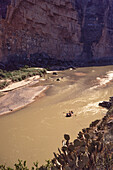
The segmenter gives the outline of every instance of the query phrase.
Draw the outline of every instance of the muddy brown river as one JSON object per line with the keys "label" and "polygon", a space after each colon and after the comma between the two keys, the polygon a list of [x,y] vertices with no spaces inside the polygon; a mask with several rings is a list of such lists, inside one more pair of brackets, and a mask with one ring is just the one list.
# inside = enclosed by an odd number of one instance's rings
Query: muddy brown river
{"label": "muddy brown river", "polygon": [[[28,165],[30,168],[33,164],[33,162],[38,160],[40,165],[45,164],[45,160],[51,159],[53,156],[53,151],[57,152],[57,148],[62,146],[61,145],[64,133],[70,134],[71,140],[75,139],[78,133],[82,128],[86,127],[94,120],[102,118],[105,114],[107,110],[98,106],[99,101],[108,100],[110,96],[113,96],[113,66],[106,66],[104,67],[96,67],[78,68],[75,70],[67,70],[59,72],[58,71],[58,75],[49,74],[50,78],[45,81],[41,81],[38,85],[49,85],[49,89],[45,93],[45,97],[37,98],[35,102],[18,111],[0,117],[0,164],[6,163],[7,166],[12,166],[18,159],[27,160]],[[74,110],[74,115],[70,118],[66,118],[64,114],[70,110]],[[60,81],[56,81],[59,77]]]}

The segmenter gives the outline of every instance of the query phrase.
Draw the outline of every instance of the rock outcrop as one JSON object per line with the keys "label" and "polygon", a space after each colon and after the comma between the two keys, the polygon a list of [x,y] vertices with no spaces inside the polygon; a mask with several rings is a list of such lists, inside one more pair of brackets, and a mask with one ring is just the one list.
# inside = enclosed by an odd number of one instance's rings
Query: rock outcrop
{"label": "rock outcrop", "polygon": [[89,127],[90,128],[85,128],[81,130],[78,134],[78,137],[72,142],[70,142],[70,136],[67,134],[64,135],[64,139],[62,148],[57,150],[60,152],[58,154],[54,153],[54,158],[52,161],[53,165],[53,169],[59,170],[63,169],[64,170],[86,170],[90,169],[93,170],[98,170],[102,169],[105,170],[109,170],[113,169],[113,104],[112,106],[102,120],[97,120],[91,123]]}
{"label": "rock outcrop", "polygon": [[14,55],[16,59],[19,56],[27,56],[28,59],[31,54],[38,53],[47,53],[50,57],[55,58],[62,60],[93,60],[102,58],[109,60],[113,57],[113,0],[50,0],[7,0],[5,1],[1,0],[0,3],[0,61],[6,61]]}

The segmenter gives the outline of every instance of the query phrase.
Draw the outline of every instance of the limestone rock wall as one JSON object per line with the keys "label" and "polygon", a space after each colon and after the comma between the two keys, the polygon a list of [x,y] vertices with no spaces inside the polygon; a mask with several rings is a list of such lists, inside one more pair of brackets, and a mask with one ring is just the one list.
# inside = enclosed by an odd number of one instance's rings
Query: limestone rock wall
{"label": "limestone rock wall", "polygon": [[0,5],[0,61],[7,60],[8,56],[17,55],[21,55],[25,54],[29,57],[32,53],[40,52],[38,53],[44,52],[53,57],[61,59],[85,59],[109,57],[113,57],[113,0],[6,0],[5,2],[1,0]]}

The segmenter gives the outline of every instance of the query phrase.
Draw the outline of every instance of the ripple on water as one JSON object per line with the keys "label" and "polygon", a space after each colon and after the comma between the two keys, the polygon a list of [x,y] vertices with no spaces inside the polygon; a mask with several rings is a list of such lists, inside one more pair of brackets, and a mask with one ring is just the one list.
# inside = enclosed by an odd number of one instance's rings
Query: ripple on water
{"label": "ripple on water", "polygon": [[103,76],[105,77],[98,77],[96,78],[97,82],[98,85],[92,87],[89,89],[97,89],[95,88],[106,86],[109,82],[113,80],[113,71],[110,71],[106,72],[107,73]]}

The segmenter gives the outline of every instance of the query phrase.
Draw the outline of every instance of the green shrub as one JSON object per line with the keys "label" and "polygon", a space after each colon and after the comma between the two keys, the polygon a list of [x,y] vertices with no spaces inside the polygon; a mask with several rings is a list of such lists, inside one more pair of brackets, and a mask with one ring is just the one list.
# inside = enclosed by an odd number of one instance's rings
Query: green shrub
{"label": "green shrub", "polygon": [[22,71],[18,70],[16,70],[12,72],[13,76],[17,76],[21,74],[19,73]]}
{"label": "green shrub", "polygon": [[27,65],[25,65],[24,68],[28,69],[30,67]]}
{"label": "green shrub", "polygon": [[[9,79],[13,82],[16,82],[21,81],[27,78],[27,77],[31,77],[36,75],[40,75],[40,77],[41,77],[47,73],[46,69],[42,69],[30,68],[26,65],[25,66],[25,67],[19,69],[21,70],[8,71],[4,70],[4,71],[0,69],[0,80]],[[4,88],[5,84],[2,82],[0,86],[0,88]]]}
{"label": "green shrub", "polygon": [[36,72],[33,72],[33,76],[37,75]]}
{"label": "green shrub", "polygon": [[0,85],[0,89],[2,89],[10,84],[6,81],[3,82],[1,82]]}
{"label": "green shrub", "polygon": [[46,71],[48,70],[44,69],[42,70],[41,70],[43,74],[46,74],[48,72]]}
{"label": "green shrub", "polygon": [[4,70],[0,69],[0,73],[3,73],[3,71]]}
{"label": "green shrub", "polygon": [[17,81],[22,81],[22,78],[20,77],[16,78],[19,80]]}
{"label": "green shrub", "polygon": [[26,161],[23,162],[22,160],[18,160],[18,162],[19,163],[15,164],[15,169],[18,170],[29,170],[27,167]]}
{"label": "green shrub", "polygon": [[5,79],[7,77],[2,73],[0,73],[0,79]]}
{"label": "green shrub", "polygon": [[16,77],[14,77],[10,80],[12,80],[12,82],[18,82],[18,78]]}
{"label": "green shrub", "polygon": [[23,80],[27,78],[27,75],[23,75],[21,76],[22,80]]}
{"label": "green shrub", "polygon": [[31,77],[33,76],[32,73],[28,73],[28,76]]}
{"label": "green shrub", "polygon": [[[18,163],[15,163],[14,166],[16,168],[13,169],[9,167],[7,167],[4,165],[0,165],[0,170],[29,170],[29,167],[28,169],[26,161],[18,160]],[[35,165],[30,169],[33,170],[50,170],[52,166],[51,162],[52,161],[48,160],[46,161],[46,165],[42,165],[39,169],[38,161],[37,161],[33,163]]]}
{"label": "green shrub", "polygon": [[14,76],[13,75],[11,72],[8,72],[5,74],[6,78],[10,78],[9,79]]}

